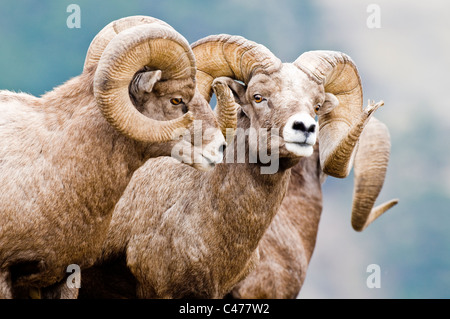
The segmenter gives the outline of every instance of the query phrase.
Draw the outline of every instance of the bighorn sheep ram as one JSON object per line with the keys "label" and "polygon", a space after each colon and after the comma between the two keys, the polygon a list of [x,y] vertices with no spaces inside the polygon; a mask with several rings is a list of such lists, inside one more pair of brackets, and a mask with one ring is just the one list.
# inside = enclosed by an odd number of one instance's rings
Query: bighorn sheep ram
{"label": "bighorn sheep ram", "polygon": [[[91,265],[101,251],[102,241],[106,234],[114,206],[121,196],[133,174],[149,158],[171,154],[172,148],[179,143],[193,147],[183,149],[180,159],[190,161],[194,167],[207,170],[222,160],[222,151],[225,141],[215,115],[196,87],[196,68],[194,55],[187,41],[171,27],[162,21],[148,17],[137,16],[126,18],[113,22],[100,32],[91,44],[83,73],[39,98],[0,90],[0,184],[2,188],[0,195],[0,298],[22,297],[19,292],[47,287],[63,279],[69,264],[77,264],[83,269]],[[205,133],[202,146],[192,142],[186,133],[182,141],[177,140],[184,130],[190,127],[194,118],[203,121],[203,128],[191,128],[191,133]]]}
{"label": "bighorn sheep ram", "polygon": [[[322,192],[321,185],[326,177],[320,167],[317,149],[312,157],[306,158],[292,169],[291,177],[287,193],[279,210],[259,244],[260,260],[256,268],[241,282],[232,291],[229,297],[248,299],[279,299],[296,298],[301,290],[315,246],[319,223],[322,210]],[[375,202],[384,183],[390,152],[390,138],[388,128],[373,116],[361,135],[354,162],[355,185],[353,199],[352,218],[352,225],[355,230],[362,231],[379,216],[398,203],[397,198],[373,208]]]}
{"label": "bighorn sheep ram", "polygon": [[[254,137],[236,134],[232,147],[228,147],[226,153],[227,163],[219,164],[212,171],[200,172],[179,164],[170,158],[152,159],[137,171],[116,207],[104,245],[102,257],[95,266],[83,273],[80,297],[116,297],[163,298],[222,298],[255,267],[259,259],[258,244],[279,208],[287,189],[292,167],[312,155],[317,135],[317,124],[314,118],[318,113],[321,166],[324,171],[335,176],[346,176],[351,167],[352,157],[360,135],[372,114],[381,104],[372,104],[362,110],[362,90],[357,68],[347,54],[331,51],[313,51],[302,54],[295,63],[282,63],[265,47],[237,36],[221,35],[207,37],[192,45],[197,61],[199,91],[209,100],[212,89],[226,88],[217,98],[222,103],[232,105],[238,103],[237,130],[273,131],[270,135],[258,134]],[[247,155],[243,163],[238,163],[239,148],[244,145],[246,154],[259,154],[254,163]],[[279,168],[271,174],[263,174],[262,170],[273,163],[274,159],[279,159]],[[261,146],[269,148],[272,161],[268,163],[262,160],[260,152]]]}

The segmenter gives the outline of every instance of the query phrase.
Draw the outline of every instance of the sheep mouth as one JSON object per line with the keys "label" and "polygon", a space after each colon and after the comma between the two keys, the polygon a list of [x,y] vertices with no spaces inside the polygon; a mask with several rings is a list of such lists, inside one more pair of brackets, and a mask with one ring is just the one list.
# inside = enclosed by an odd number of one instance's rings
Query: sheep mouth
{"label": "sheep mouth", "polygon": [[203,155],[202,154],[202,158],[205,160],[206,164],[212,167],[216,167],[214,166],[218,163],[209,158]]}
{"label": "sheep mouth", "polygon": [[289,142],[285,141],[285,146],[286,150],[295,155],[301,157],[307,157],[312,155],[314,148],[314,144],[309,143],[305,141],[303,142]]}
{"label": "sheep mouth", "polygon": [[305,142],[285,142],[286,144],[290,144],[302,147],[312,147],[313,145],[309,143]]}
{"label": "sheep mouth", "polygon": [[194,162],[193,165],[196,169],[203,171],[208,171],[214,169],[215,167],[219,162],[216,160],[210,158],[202,154],[199,154],[200,156],[197,161]]}

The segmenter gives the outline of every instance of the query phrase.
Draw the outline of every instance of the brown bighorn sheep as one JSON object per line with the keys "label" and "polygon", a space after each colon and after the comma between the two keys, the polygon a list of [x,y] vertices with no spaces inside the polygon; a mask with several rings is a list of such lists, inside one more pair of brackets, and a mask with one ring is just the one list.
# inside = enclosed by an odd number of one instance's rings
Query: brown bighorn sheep
{"label": "brown bighorn sheep", "polygon": [[[101,251],[102,241],[106,234],[114,206],[121,196],[134,172],[151,157],[171,155],[173,146],[188,144],[193,147],[183,149],[180,160],[201,159],[191,163],[194,167],[208,170],[222,160],[221,149],[226,144],[216,118],[209,105],[196,88],[196,69],[194,55],[187,41],[179,33],[162,21],[147,17],[130,17],[113,22],[105,28],[91,45],[83,73],[39,98],[5,91],[0,91],[0,184],[2,188],[0,194],[0,298],[24,297],[19,292],[47,287],[63,279],[68,265],[77,264],[83,269],[91,265]],[[189,136],[185,135],[186,140],[176,140],[195,118],[204,122],[202,128],[193,128],[191,134],[211,131],[204,137],[202,145],[191,145]]]}
{"label": "brown bighorn sheep", "polygon": [[[259,244],[260,261],[255,270],[234,288],[230,296],[235,298],[252,299],[260,299],[264,298],[275,299],[297,298],[304,281],[310,260],[314,251],[322,207],[322,193],[321,184],[324,180],[316,150],[313,156],[305,159],[293,168],[287,193],[279,210]],[[354,190],[352,216],[352,225],[356,231],[362,231],[379,216],[397,203],[396,199],[373,208],[374,204],[383,185],[388,163],[390,151],[390,138],[388,129],[383,123],[372,117],[361,135],[354,162],[355,186]]]}
{"label": "brown bighorn sheep", "polygon": [[[247,156],[244,163],[237,163],[237,154],[242,141],[237,133],[232,146],[227,148],[227,163],[217,165],[213,171],[200,172],[178,164],[170,158],[152,159],[136,172],[123,196],[116,206],[103,251],[102,258],[95,267],[84,272],[80,298],[120,296],[147,298],[179,298],[188,297],[221,298],[227,293],[254,268],[258,261],[258,243],[280,207],[288,185],[292,167],[313,153],[317,130],[314,113],[318,113],[321,126],[319,132],[321,161],[325,170],[339,176],[346,176],[359,137],[370,116],[382,104],[372,104],[362,110],[362,89],[356,67],[349,57],[340,52],[316,51],[303,54],[299,59],[303,63],[283,64],[265,47],[237,36],[220,35],[208,37],[192,45],[197,61],[199,89],[208,99],[212,86],[216,89],[224,86],[230,89],[240,105],[238,112],[238,130],[261,129],[270,130],[276,127],[280,131],[264,138],[259,134],[255,140],[248,136],[244,138],[246,153],[256,153],[261,145],[270,144],[271,155],[279,159],[279,168],[272,174],[262,174],[262,169],[269,165],[260,158],[252,163]],[[217,99],[227,98],[226,94]]]}

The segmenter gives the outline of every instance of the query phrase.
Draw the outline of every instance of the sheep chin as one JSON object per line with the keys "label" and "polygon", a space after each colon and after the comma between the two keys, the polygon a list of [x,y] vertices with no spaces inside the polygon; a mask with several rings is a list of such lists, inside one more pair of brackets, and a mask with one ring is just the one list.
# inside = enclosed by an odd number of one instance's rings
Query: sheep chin
{"label": "sheep chin", "polygon": [[290,152],[297,156],[302,157],[308,157],[312,155],[314,151],[313,145],[305,143],[286,142],[285,145],[286,149]]}

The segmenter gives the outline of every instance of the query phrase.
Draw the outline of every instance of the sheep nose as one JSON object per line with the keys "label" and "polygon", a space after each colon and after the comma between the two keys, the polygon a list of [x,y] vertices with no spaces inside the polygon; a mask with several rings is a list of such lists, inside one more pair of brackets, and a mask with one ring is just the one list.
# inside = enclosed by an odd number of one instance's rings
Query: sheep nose
{"label": "sheep nose", "polygon": [[308,126],[302,121],[295,121],[292,126],[293,130],[299,131],[305,133],[314,133],[316,128],[316,124],[312,124]]}
{"label": "sheep nose", "polygon": [[219,146],[219,154],[222,154],[223,155],[226,149],[227,145],[225,142]]}

